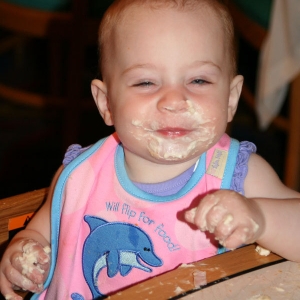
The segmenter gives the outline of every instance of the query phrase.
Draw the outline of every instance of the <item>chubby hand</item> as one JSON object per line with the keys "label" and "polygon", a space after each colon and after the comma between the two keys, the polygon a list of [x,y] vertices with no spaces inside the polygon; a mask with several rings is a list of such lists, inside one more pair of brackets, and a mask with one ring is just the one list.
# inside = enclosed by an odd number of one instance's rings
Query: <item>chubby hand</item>
{"label": "chubby hand", "polygon": [[252,243],[258,239],[264,230],[264,220],[263,215],[255,201],[256,200],[249,199],[233,191],[225,190],[219,190],[215,192],[207,195],[202,199],[197,207],[190,210],[185,213],[185,217],[187,221],[194,224],[202,231],[208,231],[214,234],[219,243],[225,247],[232,250],[244,244]]}
{"label": "chubby hand", "polygon": [[12,291],[17,289],[32,291],[30,292],[40,293],[43,289],[43,284],[48,274],[50,263],[50,249],[48,246],[44,247],[36,241],[29,239],[17,239],[10,245],[5,253],[1,262],[0,279],[0,283],[1,293],[8,299],[23,299]]}

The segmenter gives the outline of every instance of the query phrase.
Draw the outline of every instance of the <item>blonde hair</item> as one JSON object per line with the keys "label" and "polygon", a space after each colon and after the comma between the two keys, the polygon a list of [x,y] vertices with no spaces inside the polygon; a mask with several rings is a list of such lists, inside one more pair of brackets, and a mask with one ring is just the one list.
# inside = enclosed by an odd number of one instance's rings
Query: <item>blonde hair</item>
{"label": "blonde hair", "polygon": [[204,5],[212,9],[213,11],[220,20],[223,28],[227,45],[231,68],[231,74],[236,76],[236,47],[234,29],[233,21],[227,7],[218,0],[115,0],[105,13],[102,19],[99,29],[99,39],[98,41],[99,45],[100,61],[99,61],[101,76],[104,72],[104,65],[107,60],[109,53],[108,49],[113,30],[122,20],[126,15],[126,11],[133,6],[148,6],[153,9],[158,9],[168,7],[180,10],[192,10],[196,8],[203,7]]}

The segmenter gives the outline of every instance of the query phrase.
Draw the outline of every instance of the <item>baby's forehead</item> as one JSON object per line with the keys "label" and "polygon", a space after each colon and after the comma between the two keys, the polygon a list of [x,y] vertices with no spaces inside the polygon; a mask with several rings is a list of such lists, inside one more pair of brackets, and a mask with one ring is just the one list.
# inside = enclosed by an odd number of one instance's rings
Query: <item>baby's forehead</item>
{"label": "baby's forehead", "polygon": [[[114,27],[110,35],[110,41],[107,41],[105,48],[106,56],[107,54],[110,61],[114,59],[114,55],[116,55],[120,52],[115,51],[119,42],[122,37],[123,41],[124,36],[130,36],[130,30],[134,28],[138,28],[138,22],[143,23],[143,15],[151,14],[152,15],[159,14],[163,15],[167,9],[168,14],[174,13],[174,18],[176,18],[176,14],[180,13],[196,15],[196,18],[191,18],[194,19],[206,17],[205,18],[209,17],[210,22],[207,26],[217,26],[218,31],[220,28],[220,32],[225,37],[221,39],[224,44],[230,44],[228,37],[226,35],[226,31],[225,27],[224,22],[221,18],[219,13],[216,8],[206,3],[206,1],[199,5],[199,0],[197,5],[195,4],[192,6],[180,7],[172,5],[168,5],[152,6],[148,4],[134,4],[127,7],[120,13],[117,21],[114,25]],[[152,22],[157,22],[155,18],[151,18]],[[133,26],[126,26],[130,23],[135,25]],[[228,48],[228,45],[223,46]],[[196,1],[192,2],[196,4]]]}
{"label": "baby's forehead", "polygon": [[[117,21],[114,25],[114,28],[112,28],[110,38],[115,38],[116,39],[124,36],[124,34],[131,34],[125,31],[138,29],[140,24],[148,23],[148,26],[151,26],[151,21],[154,25],[155,23],[162,22],[164,26],[164,21],[160,18],[155,19],[155,15],[163,16],[166,14],[171,15],[173,14],[175,20],[178,16],[178,14],[192,15],[196,17],[190,19],[195,21],[195,24],[199,20],[203,18],[209,18],[209,23],[202,23],[202,26],[212,27],[213,26],[217,27],[220,32],[226,34],[224,27],[225,27],[215,7],[214,7],[205,3],[191,6],[181,7],[170,5],[164,4],[166,5],[155,6],[148,4],[137,4],[129,6],[121,12]],[[115,35],[116,32],[122,32],[122,35]],[[146,17],[152,14],[152,18],[148,18]],[[132,26],[127,26],[131,24],[135,24]],[[185,26],[184,22],[181,26]],[[196,1],[192,2],[196,4]],[[161,29],[166,29],[165,27]],[[119,41],[115,41],[116,43]]]}

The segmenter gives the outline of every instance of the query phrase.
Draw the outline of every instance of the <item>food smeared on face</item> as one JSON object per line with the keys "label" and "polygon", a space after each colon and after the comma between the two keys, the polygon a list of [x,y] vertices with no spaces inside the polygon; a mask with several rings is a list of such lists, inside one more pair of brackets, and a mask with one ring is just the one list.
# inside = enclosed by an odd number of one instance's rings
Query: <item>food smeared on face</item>
{"label": "food smeared on face", "polygon": [[141,130],[134,136],[138,140],[145,140],[147,143],[147,148],[150,154],[155,158],[167,160],[175,160],[184,159],[194,154],[198,150],[200,145],[205,145],[206,148],[211,144],[214,138],[214,126],[211,124],[211,120],[205,117],[202,109],[199,105],[195,106],[191,100],[186,100],[187,106],[185,111],[177,114],[171,115],[164,120],[156,121],[152,121],[144,117],[140,119],[132,120],[132,125]]}

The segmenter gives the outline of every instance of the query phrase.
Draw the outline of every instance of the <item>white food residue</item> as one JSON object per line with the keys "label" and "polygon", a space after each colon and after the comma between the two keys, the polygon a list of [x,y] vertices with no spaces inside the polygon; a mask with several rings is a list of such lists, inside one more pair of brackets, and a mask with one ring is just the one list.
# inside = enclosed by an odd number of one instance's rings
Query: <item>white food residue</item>
{"label": "white food residue", "polygon": [[233,220],[233,216],[230,214],[228,214],[225,219],[223,223],[225,224],[223,225],[227,225],[226,226],[230,224]]}
{"label": "white food residue", "polygon": [[180,287],[178,286],[174,291],[175,294],[178,295],[184,292],[184,290]]}
{"label": "white food residue", "polygon": [[194,287],[196,288],[207,285],[207,283],[206,272],[204,271],[200,271],[198,270],[193,273],[194,281]]}
{"label": "white food residue", "polygon": [[256,250],[256,252],[262,256],[267,256],[269,255],[271,251],[262,247],[258,245],[255,250]]}
{"label": "white food residue", "polygon": [[45,246],[43,249],[45,253],[50,254],[51,252],[51,248],[49,246]]}
{"label": "white food residue", "polygon": [[272,300],[269,296],[265,295],[264,295],[258,294],[260,295],[256,295],[248,299],[249,300]]}
{"label": "white food residue", "polygon": [[195,265],[191,264],[186,264],[184,263],[179,266],[181,268],[186,268],[195,267]]}

